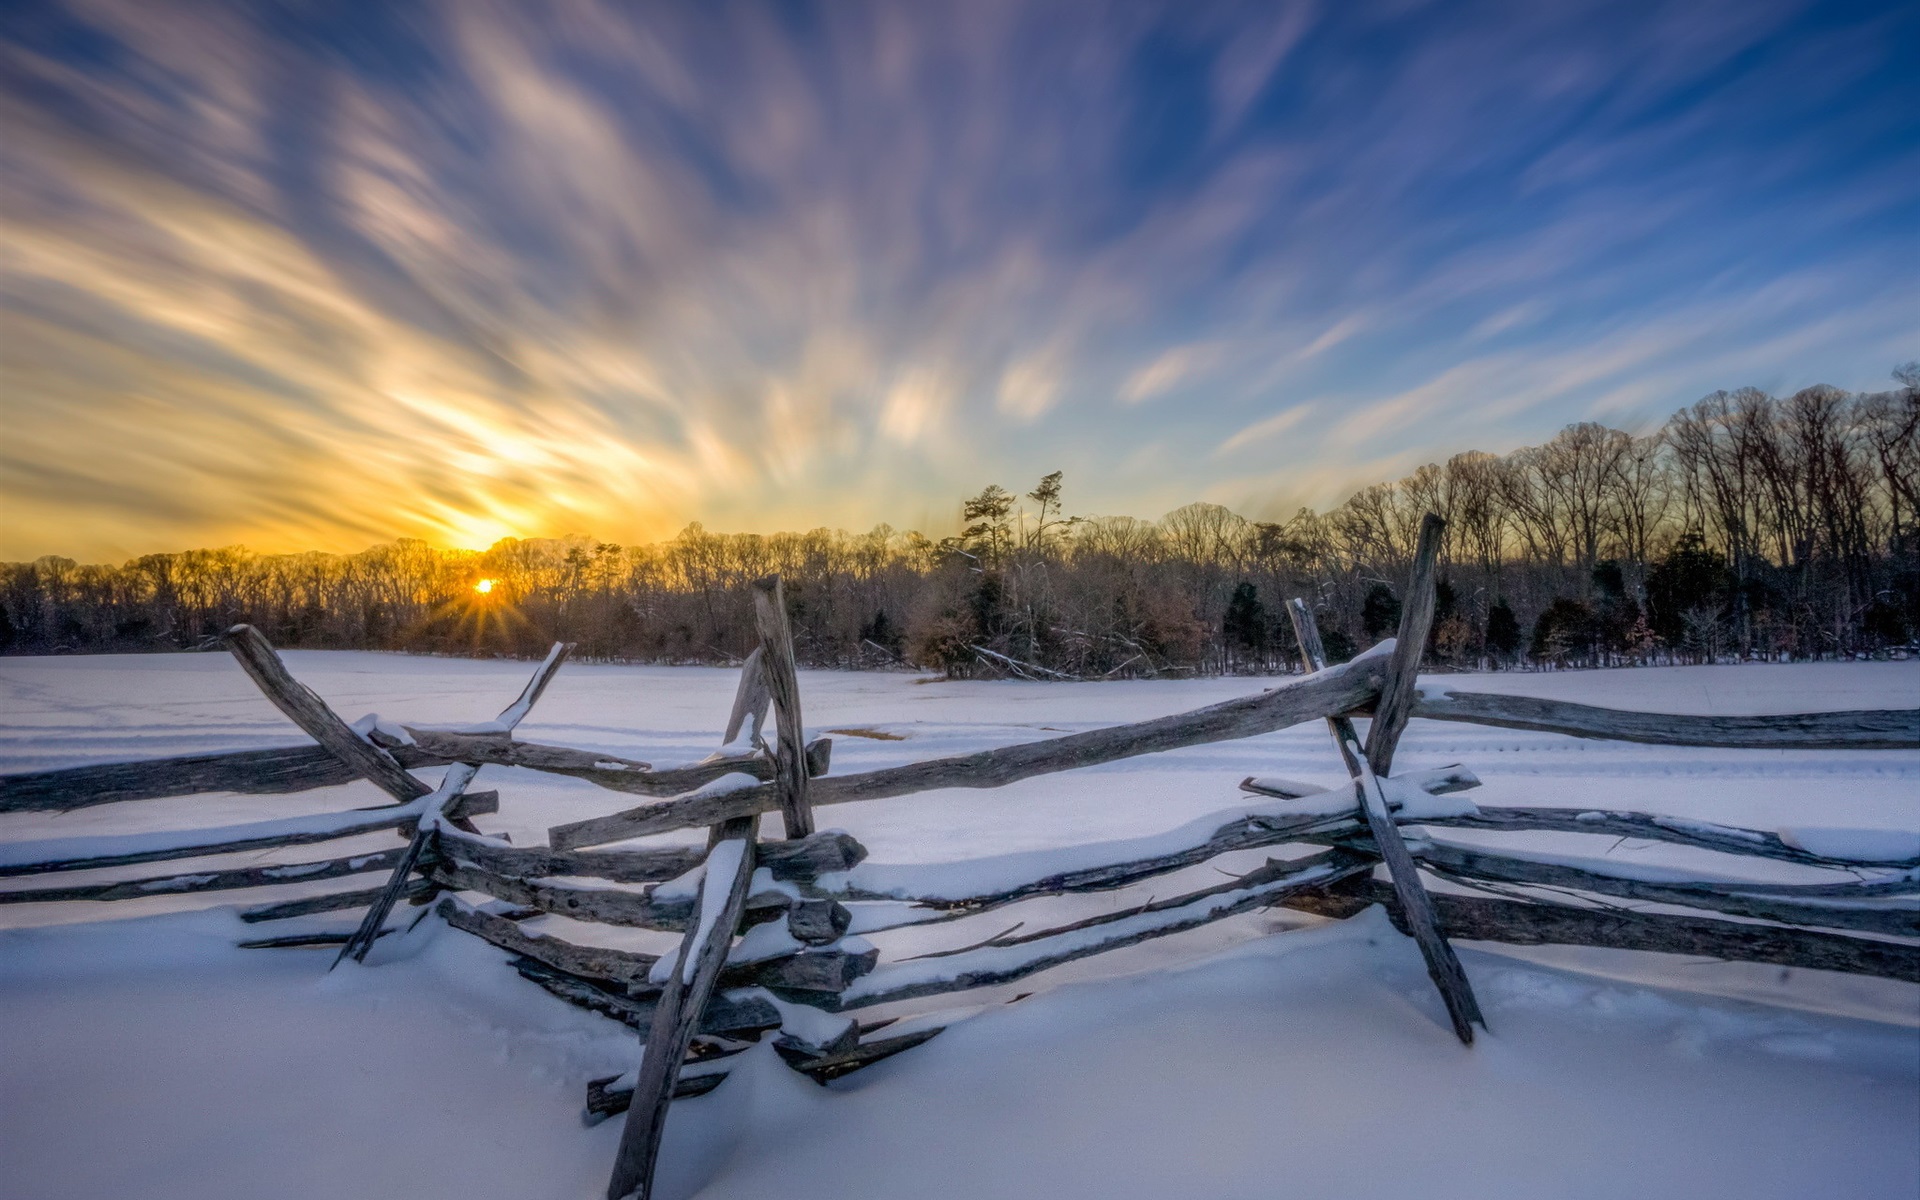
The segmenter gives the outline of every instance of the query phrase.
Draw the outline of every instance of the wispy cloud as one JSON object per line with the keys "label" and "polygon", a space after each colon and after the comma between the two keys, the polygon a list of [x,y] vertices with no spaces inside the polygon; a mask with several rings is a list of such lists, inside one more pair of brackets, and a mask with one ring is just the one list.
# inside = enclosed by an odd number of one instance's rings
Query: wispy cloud
{"label": "wispy cloud", "polygon": [[[10,436],[0,441],[0,555],[118,555],[209,541],[342,549],[403,533],[459,544],[580,530],[622,540],[663,536],[690,518],[732,528],[869,523],[949,508],[960,494],[1066,467],[1070,501],[1088,510],[1148,512],[1206,493],[1259,509],[1283,494],[1322,502],[1368,474],[1423,452],[1542,439],[1571,418],[1674,407],[1711,388],[1753,381],[1871,383],[1920,329],[1910,270],[1920,218],[1920,88],[1894,55],[1917,18],[1895,5],[1834,21],[1790,0],[1531,6],[1485,0],[1434,11],[1309,4],[1116,5],[1097,13],[1019,3],[760,5],[454,2],[342,8],[51,0],[23,7],[0,36],[0,375]],[[1260,472],[1221,479],[1218,466],[1258,449]]]}

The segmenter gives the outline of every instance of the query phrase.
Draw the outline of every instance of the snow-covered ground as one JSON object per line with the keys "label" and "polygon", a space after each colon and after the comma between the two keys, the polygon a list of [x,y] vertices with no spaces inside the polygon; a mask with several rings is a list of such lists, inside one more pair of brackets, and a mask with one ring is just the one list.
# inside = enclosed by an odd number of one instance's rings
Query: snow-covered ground
{"label": "snow-covered ground", "polygon": [[[821,1089],[756,1049],[711,1096],[675,1105],[662,1172],[663,1195],[766,1196],[1887,1197],[1920,1196],[1920,988],[1885,981],[1601,951],[1463,947],[1493,1032],[1470,1051],[1454,1042],[1414,949],[1375,913],[1335,927],[1277,909],[1080,963],[987,994],[994,1006],[922,1047]],[[619,1124],[580,1127],[583,1081],[631,1067],[635,1040],[625,1028],[562,1004],[512,974],[502,953],[433,921],[377,944],[366,968],[323,973],[330,951],[237,951],[239,892],[126,903],[0,906],[0,1084],[0,1193],[7,1195],[593,1197],[602,1191]],[[1683,751],[1416,721],[1396,770],[1464,762],[1486,781],[1475,802],[1625,807],[1744,825],[1920,829],[1920,752]],[[1342,773],[1322,728],[1302,728],[981,791],[953,791],[821,810],[822,824],[849,829],[884,863],[932,862],[1151,834],[1232,803],[1246,774],[1335,781]],[[0,771],[299,742],[225,655],[0,660]],[[801,676],[809,728],[891,734],[900,740],[836,734],[836,774],[1180,711],[1260,688],[1248,679],[1075,685],[921,682],[908,675],[808,673]],[[1432,682],[1660,711],[1725,713],[1920,706],[1920,664],[1823,664],[1450,677]],[[519,734],[664,762],[698,758],[717,742],[736,672],[569,664]],[[415,724],[490,718],[523,683],[529,664],[291,652],[289,666],[350,719],[370,710]],[[47,814],[0,814],[0,842],[233,823],[372,804],[372,790],[359,785],[280,797],[198,796]],[[1040,901],[966,922],[876,937],[887,958],[980,940],[1013,924],[1126,907],[1221,878],[1208,866],[1112,895]],[[628,799],[577,781],[488,767],[478,786],[500,788],[504,806],[481,826],[536,843],[549,825],[624,808]],[[1503,844],[1779,879],[1805,878],[1799,867],[1567,835],[1526,835]],[[554,933],[657,948],[657,936],[547,922]],[[60,878],[63,884],[193,870],[192,860]],[[307,858],[395,845],[390,833],[287,854]],[[313,889],[369,886],[362,876]]]}

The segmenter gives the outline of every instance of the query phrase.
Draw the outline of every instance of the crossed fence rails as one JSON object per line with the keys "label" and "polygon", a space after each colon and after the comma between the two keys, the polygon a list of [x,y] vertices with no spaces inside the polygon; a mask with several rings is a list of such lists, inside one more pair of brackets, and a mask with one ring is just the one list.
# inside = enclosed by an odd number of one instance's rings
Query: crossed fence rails
{"label": "crossed fence rails", "polygon": [[[1920,983],[1920,846],[1795,844],[1776,833],[1630,811],[1508,806],[1482,809],[1460,797],[1480,783],[1465,766],[1391,774],[1396,743],[1412,716],[1663,745],[1781,749],[1920,749],[1920,709],[1723,718],[1636,713],[1551,700],[1462,692],[1422,696],[1414,682],[1432,613],[1439,518],[1425,521],[1397,638],[1346,664],[1326,666],[1311,612],[1297,600],[1289,608],[1310,674],[1262,693],[1154,720],[867,772],[829,775],[831,742],[807,739],[780,579],[754,585],[758,648],[748,657],[718,752],[677,768],[513,737],[568,653],[557,643],[517,699],[493,721],[456,730],[345,721],[292,676],[256,629],[234,626],[225,643],[263,693],[318,744],[0,776],[0,811],[54,810],[199,792],[288,793],[365,778],[390,795],[393,805],[218,828],[0,844],[0,876],[33,876],[321,843],[393,828],[408,838],[405,848],[302,862],[0,892],[0,903],[116,899],[284,885],[386,871],[385,885],[248,907],[241,918],[263,923],[328,911],[365,910],[353,931],[259,937],[243,946],[340,945],[336,959],[362,960],[403,898],[510,953],[519,973],[556,995],[645,1032],[637,1070],[587,1083],[588,1118],[628,1114],[608,1197],[647,1196],[670,1101],[717,1088],[732,1056],[767,1034],[788,1065],[824,1082],[926,1041],[945,1027],[939,1012],[862,1021],[874,1009],[1014,982],[1052,967],[1274,905],[1345,918],[1379,902],[1420,948],[1463,1043],[1484,1019],[1448,939],[1577,944],[1845,971]],[[814,829],[816,807],[951,788],[979,788],[1191,745],[1247,737],[1314,720],[1326,721],[1351,783],[1330,790],[1279,779],[1243,779],[1241,802],[1161,834],[1049,852],[909,867],[876,866],[852,835]],[[1038,897],[1111,891],[1241,851],[1285,845],[1312,849],[1204,888],[1114,912],[883,964],[865,934],[976,915]],[[1447,841],[1445,829],[1564,832],[1645,839],[1844,872],[1823,883],[1788,884],[1679,876]],[[499,794],[470,788],[485,765],[527,767],[654,799],[626,810],[552,828],[547,847],[521,847],[481,832],[471,819],[498,811]],[[544,913],[602,925],[682,932],[679,949],[661,956],[572,942],[521,927]],[[693,826],[709,829],[708,847],[593,848]],[[1486,894],[1428,892],[1421,872]],[[781,814],[782,838],[760,837],[762,815]],[[420,781],[412,768],[448,766],[437,788]],[[1628,911],[1621,900],[1687,911]],[[1363,740],[1352,717],[1372,717]]]}

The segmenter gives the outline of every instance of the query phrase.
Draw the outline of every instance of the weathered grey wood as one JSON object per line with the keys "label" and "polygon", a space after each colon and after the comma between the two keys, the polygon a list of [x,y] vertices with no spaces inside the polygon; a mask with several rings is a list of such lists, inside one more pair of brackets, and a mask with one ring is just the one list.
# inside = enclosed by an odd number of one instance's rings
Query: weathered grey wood
{"label": "weathered grey wood", "polygon": [[814,832],[814,819],[808,800],[808,775],[804,760],[805,739],[796,665],[781,578],[776,573],[753,583],[754,608],[765,682],[775,709],[779,745],[775,749],[775,784],[787,838],[801,838]]}
{"label": "weathered grey wood", "polygon": [[[525,879],[559,875],[600,878],[617,882],[640,883],[673,880],[698,866],[705,858],[704,847],[590,851],[558,851],[540,847],[513,847],[490,839],[442,834],[441,851],[447,856],[502,876]],[[853,837],[841,831],[829,831],[796,841],[763,843],[756,858],[777,880],[810,883],[822,875],[851,869],[865,859],[868,851]]]}
{"label": "weathered grey wood", "polygon": [[[65,811],[102,804],[211,792],[250,794],[284,794],[346,783],[360,777],[357,772],[320,746],[302,746],[191,755],[132,762],[91,765],[0,776],[0,812],[33,811]],[[434,765],[434,760],[403,761],[408,766]]]}
{"label": "weathered grey wood", "polygon": [[827,1055],[808,1055],[776,1041],[775,1050],[790,1067],[824,1084],[899,1053],[925,1043],[944,1030],[945,1026],[933,1026],[904,1034],[863,1041],[836,1053]]}
{"label": "weathered grey wood", "polygon": [[[1651,914],[1441,894],[1433,897],[1443,927],[1450,937],[1524,945],[1572,944],[1837,971],[1920,983],[1920,946],[1852,937],[1837,933],[1664,914]],[[1286,906],[1323,916],[1348,918],[1379,902],[1404,932],[1403,920],[1390,887],[1376,881],[1357,878],[1332,889],[1300,891],[1282,901]]]}
{"label": "weathered grey wood", "polygon": [[807,949],[760,962],[728,963],[727,979],[737,970],[749,980],[785,998],[814,1002],[815,994],[837,994],[845,991],[857,980],[871,973],[877,965],[878,948],[854,950],[829,945]]}
{"label": "weathered grey wood", "polygon": [[[407,727],[419,750],[440,760],[512,766],[583,779],[605,789],[648,796],[677,796],[729,774],[744,773],[763,779],[773,779],[775,764],[757,750],[715,755],[699,762],[657,771],[645,762],[589,751],[515,740],[506,735]],[[830,759],[831,739],[822,738],[806,745],[806,762],[811,773],[823,774]]]}
{"label": "weathered grey wood", "polygon": [[452,896],[443,897],[435,910],[452,927],[479,937],[496,946],[573,975],[608,981],[623,986],[636,982],[644,982],[658,955],[578,945],[553,937],[526,933],[513,921],[463,905]]}
{"label": "weathered grey wood", "polygon": [[249,624],[231,626],[224,638],[228,649],[269,700],[322,747],[402,803],[430,794],[434,790],[407,772],[387,752],[360,737],[312,691],[292,677],[267,639]]}
{"label": "weathered grey wood", "polygon": [[404,852],[403,848],[313,862],[174,875],[111,883],[0,892],[0,904],[63,901],[112,901],[212,891],[246,889],[320,881],[356,874],[391,869],[401,858]]}
{"label": "weathered grey wood", "polygon": [[[1163,718],[852,775],[822,777],[808,786],[812,807],[871,800],[942,788],[996,788],[1038,775],[1079,768],[1182,747],[1253,736],[1352,709],[1372,701],[1387,670],[1384,658],[1364,657],[1257,694]],[[731,817],[777,810],[779,796],[771,784],[718,795],[685,797],[608,816],[558,826],[549,831],[550,844],[561,849],[574,849],[682,828],[710,825]]]}
{"label": "weathered grey wood", "polygon": [[1920,859],[1891,863],[1870,863],[1821,856],[1787,845],[1776,833],[1631,811],[1541,807],[1484,807],[1471,814],[1421,819],[1420,824],[1493,831],[1565,832],[1659,841],[1751,857],[1760,857],[1813,866],[1880,869],[1920,866]]}
{"label": "weathered grey wood", "polygon": [[[1407,926],[1421,951],[1431,978],[1441,993],[1456,1035],[1468,1046],[1473,1042],[1472,1024],[1486,1025],[1476,998],[1454,951],[1440,932],[1429,899],[1368,758],[1364,754],[1350,718],[1335,715],[1326,721],[1354,782],[1362,813],[1407,918]],[[1415,637],[1415,653],[1407,660],[1395,648],[1394,667],[1382,689],[1383,698],[1404,693],[1411,696],[1411,674],[1417,671],[1425,635],[1425,618],[1410,626],[1403,619],[1401,632]],[[1432,561],[1437,552],[1438,520],[1430,515],[1422,528],[1421,549],[1428,566],[1423,576],[1417,555],[1414,576],[1416,586],[1424,584],[1427,614],[1431,615]],[[1297,597],[1288,607],[1304,655],[1314,657],[1320,642],[1313,613]],[[1390,761],[1397,733],[1389,733],[1378,744]],[[1409,595],[1402,615],[1416,605],[1416,596]],[[1375,731],[1383,728],[1376,716]]]}
{"label": "weathered grey wood", "polygon": [[573,647],[571,643],[554,642],[547,655],[516,699],[498,714],[495,722],[510,732],[524,719],[539,700]]}
{"label": "weathered grey wood", "polygon": [[402,859],[396,864],[387,884],[372,903],[355,933],[341,949],[329,970],[348,957],[362,963],[393,906],[399,899],[423,852],[434,839],[436,821],[457,800],[477,773],[478,768],[467,764],[456,764],[449,768],[440,786],[428,801],[429,811],[417,824]]}
{"label": "weathered grey wood", "polygon": [[[440,860],[426,867],[426,876],[439,886],[455,891],[478,891],[504,901],[577,920],[616,926],[683,932],[696,917],[697,907],[691,898],[680,894],[656,899],[652,886],[635,891],[612,888],[583,887],[500,875],[455,860]],[[744,907],[750,922],[782,916],[792,900],[785,892],[770,891],[749,896]]]}
{"label": "weathered grey wood", "polygon": [[743,729],[747,728],[749,744],[757,746],[763,743],[762,730],[771,700],[763,667],[764,649],[756,646],[743,663],[734,701],[722,738],[723,747],[733,745]]}
{"label": "weathered grey wood", "polygon": [[[241,851],[321,843],[398,827],[412,827],[419,811],[412,806],[384,806],[364,811],[364,816],[340,821],[331,820],[333,814],[322,814],[310,821],[304,818],[210,828],[203,831],[208,840],[169,845],[166,838],[156,834],[151,846],[86,854],[67,854],[0,864],[0,877],[6,877],[108,867],[209,856]],[[462,815],[497,811],[498,793],[475,793],[455,810]],[[103,837],[97,840],[102,846],[127,845],[130,839]]]}
{"label": "weathered grey wood", "polygon": [[1418,696],[1411,715],[1423,718],[1646,744],[1751,749],[1920,749],[1920,709],[1851,711],[1753,716],[1700,716],[1634,712],[1532,697],[1457,691]]}
{"label": "weathered grey wood", "polygon": [[[952,954],[926,957],[940,960],[931,970],[916,960],[885,965],[838,996],[810,997],[807,1002],[832,1011],[849,1011],[910,999],[1001,985],[1064,963],[1181,932],[1274,903],[1299,890],[1320,887],[1371,869],[1371,861],[1360,856],[1335,853],[1286,862],[1271,862],[1241,878],[1180,897],[1157,901],[1127,912],[1106,915],[1031,937],[999,939]],[[1024,954],[1010,955],[1000,952],[1008,946],[1024,946]],[[1085,936],[1089,928],[1103,930],[1096,936]]]}
{"label": "weathered grey wood", "polygon": [[[608,1086],[622,1077],[610,1076],[588,1082],[584,1119],[590,1126],[627,1111],[633,1095],[631,1088],[612,1089]],[[717,1088],[727,1077],[730,1072],[717,1070],[696,1074],[681,1074],[676,1081],[673,1096],[675,1100],[692,1098],[707,1094]]]}
{"label": "weathered grey wood", "polygon": [[686,937],[662,991],[643,1054],[630,1107],[607,1192],[608,1200],[622,1200],[630,1195],[647,1200],[651,1193],[653,1172],[678,1069],[725,961],[728,946],[744,911],[754,864],[755,817],[730,820],[719,844],[736,839],[744,846],[720,911],[703,935],[697,919]]}
{"label": "weathered grey wood", "polygon": [[[1722,881],[1655,882],[1516,855],[1505,855],[1432,840],[1416,850],[1419,861],[1445,878],[1470,886],[1489,883],[1566,889],[1797,925],[1849,930],[1896,937],[1920,938],[1920,907],[1857,903],[1882,900],[1888,892],[1871,884],[1856,884],[1851,894],[1834,885],[1816,885],[1811,896],[1786,884],[1752,892],[1738,883]],[[1909,893],[1920,885],[1910,878],[1904,884]]]}
{"label": "weathered grey wood", "polygon": [[1446,521],[1430,512],[1422,520],[1388,674],[1366,739],[1366,759],[1375,776],[1390,776],[1394,752],[1409,719],[1417,691],[1417,681],[1435,608],[1437,561]]}
{"label": "weathered grey wood", "polygon": [[[270,904],[242,910],[239,915],[246,923],[259,923],[287,919],[324,912],[360,908],[370,904],[378,898],[383,889],[376,888],[345,892],[330,893]],[[409,881],[404,890],[405,896],[411,901],[421,900],[439,889],[428,880],[416,878]]]}
{"label": "weathered grey wood", "polygon": [[[857,876],[834,893],[842,899],[862,901],[891,900],[968,916],[1037,896],[1112,890],[1201,863],[1227,853],[1276,845],[1319,833],[1330,837],[1351,835],[1361,829],[1357,809],[1333,815],[1323,812],[1253,815],[1222,824],[1208,836],[1178,850],[1057,873],[1011,887],[995,889],[962,897],[905,896],[860,889]],[[1401,780],[1434,795],[1449,794],[1479,786],[1479,780],[1463,768],[1455,766],[1412,774]]]}
{"label": "weathered grey wood", "polygon": [[[351,930],[288,935],[246,940],[236,943],[237,948],[313,948],[343,944],[351,935]],[[394,930],[384,929],[379,931],[378,936],[385,936]]]}
{"label": "weathered grey wood", "polygon": [[823,945],[836,941],[846,933],[851,921],[851,911],[833,899],[802,899],[788,910],[788,927],[790,935],[799,941],[812,945]]}
{"label": "weathered grey wood", "polygon": [[[556,997],[645,1032],[656,1016],[659,991],[633,996],[595,980],[551,967],[536,959],[521,957],[511,962],[516,972]],[[748,991],[737,993],[715,993],[701,1015],[698,1034],[734,1038],[753,1038],[779,1026],[781,1017],[770,1002]]]}

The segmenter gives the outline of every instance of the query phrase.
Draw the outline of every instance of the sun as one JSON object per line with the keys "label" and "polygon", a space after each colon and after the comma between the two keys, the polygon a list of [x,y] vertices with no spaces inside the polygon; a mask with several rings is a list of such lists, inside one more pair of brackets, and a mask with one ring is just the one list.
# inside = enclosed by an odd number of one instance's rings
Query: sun
{"label": "sun", "polygon": [[495,586],[496,580],[489,578],[483,578],[474,583],[473,588],[474,591],[483,595],[491,593]]}

